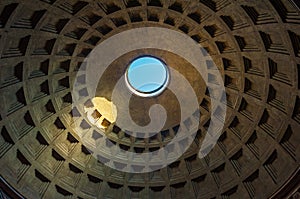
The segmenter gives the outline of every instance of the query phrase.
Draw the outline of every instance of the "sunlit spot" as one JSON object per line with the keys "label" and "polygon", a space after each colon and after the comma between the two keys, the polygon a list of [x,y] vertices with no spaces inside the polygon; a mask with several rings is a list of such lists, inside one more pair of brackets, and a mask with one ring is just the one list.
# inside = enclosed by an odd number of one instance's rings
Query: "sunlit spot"
{"label": "sunlit spot", "polygon": [[105,98],[101,97],[96,97],[92,99],[92,104],[93,102],[94,107],[84,107],[85,112],[87,113],[87,117],[90,122],[95,125],[99,128],[103,130],[106,130],[109,126],[111,124],[115,122],[116,121],[117,113],[117,109],[115,105],[110,101]]}

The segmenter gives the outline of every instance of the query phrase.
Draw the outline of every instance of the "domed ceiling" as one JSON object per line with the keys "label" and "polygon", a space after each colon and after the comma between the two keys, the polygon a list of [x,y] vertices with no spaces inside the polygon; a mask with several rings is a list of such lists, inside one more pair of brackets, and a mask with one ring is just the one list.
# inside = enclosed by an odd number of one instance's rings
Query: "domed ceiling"
{"label": "domed ceiling", "polygon": [[[0,160],[1,187],[0,198],[98,198],[102,199],[133,198],[236,198],[299,198],[300,134],[300,6],[298,0],[95,0],[0,0],[0,7]],[[125,89],[117,90],[119,103],[114,103],[114,89],[131,61],[142,55],[151,55],[163,60],[172,72],[185,78],[194,92],[198,109],[186,118],[181,115],[182,105],[177,95],[189,96],[190,91],[184,84],[173,82],[178,92],[168,88],[160,95],[148,98],[132,95],[129,100],[128,109],[136,125],[147,126],[153,118],[148,113],[153,105],[158,104],[164,107],[167,118],[162,128],[157,132],[142,133],[118,124],[113,113],[117,111],[121,117],[120,106],[125,100]],[[171,35],[163,35],[158,31],[156,37],[162,41],[151,40],[148,47],[128,51],[110,62],[99,81],[95,85],[95,95],[91,98],[90,83],[87,72],[92,67],[89,61],[97,47],[125,32],[143,28],[169,31]],[[161,150],[175,138],[180,129],[191,129],[193,125],[197,126],[194,138],[186,150],[169,164],[149,170],[134,164],[136,155]],[[185,52],[189,58],[200,59],[188,46],[189,42],[177,42],[172,35],[177,33],[184,36],[199,50],[206,75],[200,75],[190,60],[174,52]],[[114,151],[116,147],[133,155],[120,157],[138,172],[127,172],[123,163],[118,163],[100,154],[104,148]],[[202,148],[214,118],[221,121],[224,126],[213,131],[219,132],[214,147]],[[225,86],[218,106],[214,108],[215,95],[209,84]],[[108,55],[111,49],[123,49],[123,44],[142,35],[133,35],[127,40],[118,40],[104,50]],[[95,70],[89,71],[96,74],[104,62],[104,56],[98,56]],[[154,48],[164,43],[176,46],[173,51],[166,48]],[[100,155],[92,149],[93,143],[98,143]],[[189,108],[192,103],[187,99],[182,101]],[[221,76],[222,84],[214,74],[215,70]],[[158,159],[163,159],[163,153],[155,153]],[[176,78],[171,75],[170,84]],[[144,40],[131,43],[137,45]],[[206,149],[208,154],[202,155]]]}

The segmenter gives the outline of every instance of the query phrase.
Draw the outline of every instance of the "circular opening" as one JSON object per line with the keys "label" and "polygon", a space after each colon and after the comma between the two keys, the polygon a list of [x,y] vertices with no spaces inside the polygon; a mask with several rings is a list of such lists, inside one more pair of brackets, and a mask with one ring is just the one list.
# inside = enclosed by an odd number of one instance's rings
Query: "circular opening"
{"label": "circular opening", "polygon": [[159,59],[151,56],[144,56],[134,59],[130,64],[126,72],[126,81],[127,85],[131,91],[140,96],[145,97],[154,96],[160,94],[167,86],[168,81],[169,77],[169,72],[166,65]]}

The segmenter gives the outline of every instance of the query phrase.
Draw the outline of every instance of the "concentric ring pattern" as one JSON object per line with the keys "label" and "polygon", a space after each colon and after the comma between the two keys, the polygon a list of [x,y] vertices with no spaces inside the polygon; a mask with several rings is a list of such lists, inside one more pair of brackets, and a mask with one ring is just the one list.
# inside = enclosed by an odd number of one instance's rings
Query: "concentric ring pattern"
{"label": "concentric ring pattern", "polygon": [[[281,198],[292,194],[299,195],[296,188],[299,183],[300,139],[300,13],[295,0],[167,0],[1,0],[0,5],[0,155],[0,172],[3,179],[22,195],[27,198],[151,198]],[[72,87],[74,83],[82,87],[77,94],[86,107],[93,107],[93,103],[87,100],[86,79],[82,67],[84,60],[96,45],[116,34],[134,28],[151,26],[168,28],[187,34],[196,42],[204,55],[211,56],[223,77],[226,89],[226,98],[227,112],[223,132],[212,152],[201,160],[197,155],[210,121],[210,114],[218,115],[218,111],[210,113],[210,94],[207,89],[200,98],[199,107],[201,115],[192,115],[190,119],[201,123],[195,140],[189,150],[175,162],[165,168],[150,173],[140,174],[123,173],[105,166],[91,155],[88,149],[83,145],[74,131],[74,122],[79,122],[83,132],[91,132],[91,139],[102,139],[103,135],[90,125],[81,112],[72,107]],[[105,135],[123,149],[139,153],[157,150],[172,139],[180,125],[189,126],[190,121],[167,128],[155,136],[143,139],[129,136],[119,127],[105,120],[106,129]],[[208,81],[213,82],[215,77],[208,75]],[[206,61],[208,71],[213,63]],[[92,117],[100,117],[96,110]]]}

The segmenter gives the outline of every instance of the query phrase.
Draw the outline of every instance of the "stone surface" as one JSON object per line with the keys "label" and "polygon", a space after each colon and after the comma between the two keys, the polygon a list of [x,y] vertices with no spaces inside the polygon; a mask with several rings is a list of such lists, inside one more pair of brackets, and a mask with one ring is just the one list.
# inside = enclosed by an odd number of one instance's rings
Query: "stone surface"
{"label": "stone surface", "polygon": [[[105,0],[0,0],[0,158],[0,175],[9,185],[26,198],[225,198],[258,198],[299,197],[300,125],[300,16],[296,0],[269,0],[255,1],[239,0]],[[110,99],[114,83],[125,70],[128,62],[134,57],[148,53],[164,58],[170,66],[179,70],[189,81],[197,93],[201,117],[193,116],[200,124],[196,139],[187,152],[175,162],[163,169],[151,173],[139,174],[123,173],[106,167],[91,155],[74,131],[74,123],[78,122],[84,133],[90,135],[90,139],[100,140],[104,137],[99,130],[86,120],[84,113],[72,106],[72,87],[75,82],[82,87],[77,95],[83,103],[75,106],[94,107],[86,96],[86,85],[84,71],[77,71],[91,50],[100,43],[120,32],[138,27],[153,27],[151,26],[168,28],[187,34],[204,48],[203,52],[211,56],[221,72],[225,83],[227,99],[227,113],[223,132],[212,152],[203,159],[199,159],[197,154],[207,129],[210,116],[210,97],[203,82],[187,61],[171,53],[155,49],[143,49],[126,54],[118,59],[111,65],[98,86],[98,94]],[[155,136],[148,139],[138,139],[127,135],[122,129],[106,120],[104,124],[107,128],[106,135],[117,145],[126,150],[139,152],[155,150],[169,142],[175,134],[178,127],[178,105],[169,91],[147,103],[137,97],[131,100],[132,117],[140,124],[147,124],[149,118],[144,116],[147,111],[140,113],[140,107],[144,106],[146,110],[152,103],[161,102],[167,107],[170,118],[161,132]],[[6,197],[5,186],[1,183],[0,197]],[[76,79],[78,73],[83,75]]]}

